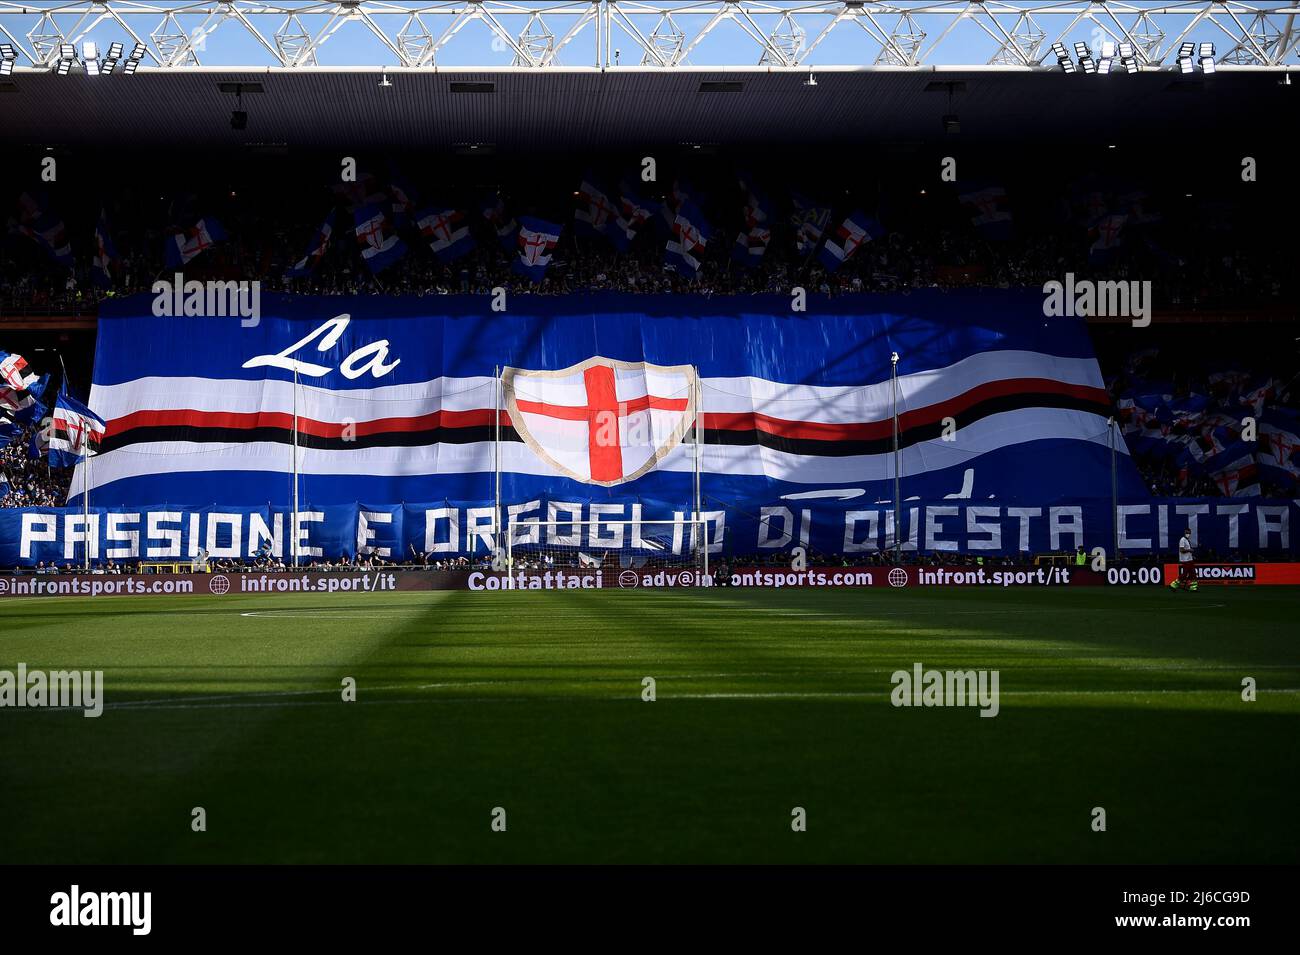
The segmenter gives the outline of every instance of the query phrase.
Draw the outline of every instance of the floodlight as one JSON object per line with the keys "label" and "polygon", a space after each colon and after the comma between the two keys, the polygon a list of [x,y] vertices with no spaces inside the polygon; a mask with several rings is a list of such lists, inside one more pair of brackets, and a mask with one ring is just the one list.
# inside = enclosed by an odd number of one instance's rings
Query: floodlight
{"label": "floodlight", "polygon": [[1189,74],[1194,72],[1193,61],[1189,58],[1179,58],[1178,63],[1180,68],[1180,72],[1184,74]]}
{"label": "floodlight", "polygon": [[1115,54],[1115,42],[1107,40],[1109,41],[1103,41],[1101,45],[1101,54],[1102,58],[1107,59],[1113,58]]}
{"label": "floodlight", "polygon": [[115,59],[106,59],[103,63],[101,70],[102,74],[107,75],[111,74],[115,71],[118,61]]}
{"label": "floodlight", "polygon": [[1079,41],[1074,44],[1075,53],[1078,59],[1082,60],[1090,57],[1090,48],[1085,42]]}
{"label": "floodlight", "polygon": [[7,58],[0,58],[0,76],[11,76],[13,69],[14,60]]}
{"label": "floodlight", "polygon": [[1080,61],[1080,64],[1086,74],[1092,74],[1098,72],[1097,64],[1089,58],[1085,58]]}
{"label": "floodlight", "polygon": [[1132,44],[1127,42],[1122,42],[1118,44],[1119,55],[1121,59],[1134,59],[1134,48]]}
{"label": "floodlight", "polygon": [[1212,57],[1205,57],[1200,61],[1203,72],[1207,74],[1213,74],[1215,71],[1215,63]]}
{"label": "floodlight", "polygon": [[55,67],[57,75],[64,76],[69,73],[72,65],[72,61],[67,59],[60,59]]}
{"label": "floodlight", "polygon": [[75,45],[68,43],[60,44],[60,60],[73,60],[76,56]]}
{"label": "floodlight", "polygon": [[1136,59],[1131,58],[1122,59],[1122,64],[1129,74],[1140,72],[1140,67]]}
{"label": "floodlight", "polygon": [[134,47],[129,57],[131,60],[138,61],[142,59],[146,52],[145,44],[137,42]]}
{"label": "floodlight", "polygon": [[122,42],[112,42],[109,47],[107,58],[112,59],[121,59],[124,49]]}
{"label": "floodlight", "polygon": [[1057,41],[1052,44],[1051,49],[1053,53],[1059,59],[1067,57],[1068,53],[1067,49],[1063,42]]}
{"label": "floodlight", "polygon": [[9,60],[16,59],[17,56],[16,51],[13,45],[8,43],[0,44],[0,59]]}
{"label": "floodlight", "polygon": [[1059,65],[1063,68],[1065,73],[1072,74],[1076,72],[1077,68],[1072,60],[1067,56],[1058,59]]}
{"label": "floodlight", "polygon": [[131,75],[135,73],[140,61],[134,58],[128,58],[123,64],[123,71],[124,75]]}
{"label": "floodlight", "polygon": [[85,64],[86,72],[88,76],[97,76],[100,72],[100,65],[98,59],[86,59]]}
{"label": "floodlight", "polygon": [[1191,58],[1195,49],[1195,45],[1191,42],[1185,42],[1180,45],[1178,55],[1178,59]]}
{"label": "floodlight", "polygon": [[1215,54],[1214,46],[1213,42],[1201,42],[1199,45],[1199,56],[1202,58],[1212,58]]}
{"label": "floodlight", "polygon": [[1099,61],[1097,65],[1097,73],[1100,75],[1105,75],[1109,74],[1111,70],[1112,60],[1108,58]]}
{"label": "floodlight", "polygon": [[97,47],[94,41],[87,41],[83,43],[83,59],[87,61],[98,59],[98,54]]}

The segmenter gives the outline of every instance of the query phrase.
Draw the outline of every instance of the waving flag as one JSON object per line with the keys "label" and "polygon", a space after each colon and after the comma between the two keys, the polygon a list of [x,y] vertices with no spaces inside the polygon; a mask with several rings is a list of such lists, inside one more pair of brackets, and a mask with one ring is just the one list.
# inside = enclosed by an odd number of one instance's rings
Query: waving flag
{"label": "waving flag", "polygon": [[165,264],[170,268],[182,267],[206,250],[227,237],[226,233],[218,221],[209,217],[199,220],[191,227],[168,237],[164,247]]}
{"label": "waving flag", "polygon": [[742,231],[738,234],[732,251],[733,259],[744,266],[756,268],[762,264],[763,257],[771,240],[771,230],[757,225]]}
{"label": "waving flag", "polygon": [[105,422],[87,407],[65,392],[61,392],[56,401],[49,432],[49,461],[51,467],[63,467],[75,465],[85,457],[97,454],[106,429]]}
{"label": "waving flag", "polygon": [[1004,187],[990,185],[960,194],[960,202],[970,210],[972,224],[988,239],[1005,239],[1010,238],[1012,219],[1008,206],[1008,196]]}
{"label": "waving flag", "polygon": [[579,225],[579,229],[588,233],[614,239],[613,229],[618,210],[604,189],[596,185],[590,177],[583,179],[578,191],[578,205],[573,216]]}
{"label": "waving flag", "polygon": [[34,372],[30,371],[29,367],[25,359],[20,355],[0,351],[0,387],[6,387],[15,391],[27,391],[38,379]]}
{"label": "waving flag", "polygon": [[608,232],[609,236],[620,251],[626,251],[642,226],[654,215],[651,209],[630,185],[626,183],[620,184],[620,194],[619,209]]}
{"label": "waving flag", "polygon": [[311,243],[304,257],[287,270],[285,276],[291,278],[303,277],[311,274],[327,252],[331,238],[335,220],[336,211],[332,210],[314,235]]}
{"label": "waving flag", "polygon": [[697,277],[701,266],[700,256],[704,254],[710,235],[709,227],[698,207],[688,199],[683,199],[673,221],[673,238],[668,241],[665,252],[665,260],[681,274],[691,278]]}
{"label": "waving flag", "polygon": [[380,207],[372,204],[359,207],[355,210],[355,234],[359,243],[363,260],[372,273],[377,274],[397,262],[407,251],[406,245],[393,231],[386,215]]}
{"label": "waving flag", "polygon": [[394,170],[390,176],[389,190],[390,204],[396,226],[400,227],[409,221],[412,216],[416,214],[416,209],[418,202],[418,195],[414,188],[398,173]]}
{"label": "waving flag", "polygon": [[50,438],[52,417],[44,417],[40,422],[39,426],[33,430],[29,443],[28,450],[28,456],[36,460],[49,454]]}
{"label": "waving flag", "polygon": [[94,234],[94,254],[92,260],[92,271],[96,284],[102,288],[111,288],[113,283],[112,266],[118,259],[115,247],[111,238],[106,215],[101,211]]}
{"label": "waving flag", "polygon": [[1258,426],[1258,438],[1259,448],[1256,454],[1256,461],[1267,476],[1283,483],[1294,483],[1300,480],[1300,412],[1282,408],[1270,408]]}
{"label": "waving flag", "polygon": [[387,197],[379,187],[377,178],[371,173],[357,173],[355,181],[334,183],[332,190],[345,204],[349,210],[355,210],[358,206],[383,203]]}
{"label": "waving flag", "polygon": [[[0,449],[2,449],[12,442],[12,440],[20,434],[22,429],[15,423],[6,419],[0,418]],[[0,496],[4,496],[1,492]]]}
{"label": "waving flag", "polygon": [[1110,214],[1100,217],[1089,230],[1090,237],[1096,237],[1090,247],[1089,254],[1090,261],[1096,264],[1102,264],[1112,256],[1115,249],[1121,246],[1121,235],[1128,218],[1125,214]]}
{"label": "waving flag", "polygon": [[499,196],[494,194],[486,198],[481,205],[481,214],[493,229],[502,248],[508,252],[513,251],[516,246],[516,238],[519,226],[515,219],[507,215],[503,199]]}
{"label": "waving flag", "polygon": [[795,227],[796,249],[801,254],[809,254],[819,245],[830,220],[831,210],[797,193],[793,197],[794,211],[790,218],[791,225]]}
{"label": "waving flag", "polygon": [[1252,454],[1247,454],[1210,472],[1212,478],[1226,497],[1244,497],[1261,496],[1262,492],[1259,482],[1259,469]]}
{"label": "waving flag", "polygon": [[552,259],[553,253],[563,228],[561,225],[530,217],[520,217],[520,224],[517,242],[520,257],[512,264],[513,271],[526,277],[535,282],[541,282]]}
{"label": "waving flag", "polygon": [[430,239],[430,248],[443,263],[450,262],[470,252],[477,246],[470,233],[465,215],[452,207],[439,205],[420,214],[416,224],[423,234]]}
{"label": "waving flag", "polygon": [[886,233],[878,221],[860,211],[856,211],[846,219],[833,236],[827,238],[825,243],[819,253],[819,260],[826,269],[833,272],[852,258],[863,244],[881,237]]}

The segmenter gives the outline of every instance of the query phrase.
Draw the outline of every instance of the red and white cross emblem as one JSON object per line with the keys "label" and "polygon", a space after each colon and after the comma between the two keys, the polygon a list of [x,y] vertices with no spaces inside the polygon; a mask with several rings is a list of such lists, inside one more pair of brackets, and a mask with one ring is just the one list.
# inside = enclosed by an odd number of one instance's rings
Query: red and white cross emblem
{"label": "red and white cross emblem", "polygon": [[629,482],[652,469],[679,444],[695,420],[695,374],[692,366],[661,366],[646,362],[625,362],[596,357],[559,371],[535,371],[507,368],[502,378],[510,424],[538,457],[566,476],[588,483],[610,486]]}

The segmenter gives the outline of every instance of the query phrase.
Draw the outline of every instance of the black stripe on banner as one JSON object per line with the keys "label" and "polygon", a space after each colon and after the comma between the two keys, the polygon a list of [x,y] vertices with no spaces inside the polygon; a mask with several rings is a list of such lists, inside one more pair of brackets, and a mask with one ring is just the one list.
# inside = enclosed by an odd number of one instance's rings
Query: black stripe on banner
{"label": "black stripe on banner", "polygon": [[[880,439],[839,441],[785,437],[761,430],[704,429],[705,445],[746,446],[756,445],[790,454],[834,457],[890,453],[893,447],[892,434]],[[178,426],[138,427],[103,439],[101,453],[141,443],[170,441],[223,444],[256,442],[293,443],[291,430],[271,427],[245,429],[241,428]],[[419,447],[442,443],[459,444],[493,441],[496,427],[490,425],[362,435],[350,440],[299,433],[299,446],[312,449],[339,450],[380,447]],[[1105,403],[1057,393],[1028,394],[1022,393],[990,398],[954,416],[959,429],[994,414],[1038,408],[1070,410],[1106,415],[1109,409]],[[907,429],[900,434],[900,449],[942,438],[943,429],[941,420]],[[523,440],[512,426],[501,428],[501,440],[518,442]]]}
{"label": "black stripe on banner", "polygon": [[[251,428],[210,428],[168,425],[135,428],[105,438],[101,448],[104,453],[136,444],[155,442],[178,442],[240,444],[255,442],[293,444],[293,432],[289,429],[271,427]],[[342,450],[381,447],[419,447],[437,444],[462,444],[493,441],[497,430],[491,424],[461,428],[440,428],[406,432],[399,431],[357,436],[348,440],[338,437],[319,436],[299,432],[298,447],[325,450]],[[512,426],[501,428],[501,440],[522,441]]]}
{"label": "black stripe on banner", "polygon": [[[704,429],[704,444],[739,446],[756,444],[769,449],[797,455],[815,455],[836,457],[890,453],[893,449],[893,433],[881,439],[828,441],[815,439],[786,437],[759,430],[736,431],[723,429]],[[1067,395],[1049,393],[1045,394],[1015,394],[992,398],[971,407],[954,417],[958,429],[968,427],[977,421],[994,414],[1038,408],[1074,410],[1107,416],[1109,407],[1104,403]],[[943,438],[943,423],[939,421],[902,430],[899,437],[899,449]]]}

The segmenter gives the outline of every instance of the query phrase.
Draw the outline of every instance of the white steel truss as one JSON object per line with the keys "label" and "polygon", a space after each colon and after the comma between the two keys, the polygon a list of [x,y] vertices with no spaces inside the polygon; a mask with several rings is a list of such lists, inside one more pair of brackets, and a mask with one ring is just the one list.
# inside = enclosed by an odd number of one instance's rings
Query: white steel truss
{"label": "white steel truss", "polygon": [[969,0],[872,2],[868,0],[677,0],[668,3],[633,0],[457,0],[430,2],[391,0],[196,0],[192,2],[145,2],[141,0],[0,0],[0,42],[14,46],[18,67],[48,69],[59,60],[62,45],[95,40],[101,50],[114,40],[143,53],[143,67],[182,69],[203,66],[295,68],[305,67],[533,69],[647,67],[808,69],[814,66],[917,68],[987,64],[1015,68],[1055,66],[1052,43],[1131,43],[1141,66],[1173,68],[1180,45],[1191,41],[1215,43],[1215,60],[1232,66],[1294,67],[1300,54],[1300,0],[1253,3],[1234,0],[1189,0],[1167,3],[1078,0],[1012,2]]}

